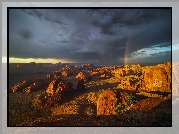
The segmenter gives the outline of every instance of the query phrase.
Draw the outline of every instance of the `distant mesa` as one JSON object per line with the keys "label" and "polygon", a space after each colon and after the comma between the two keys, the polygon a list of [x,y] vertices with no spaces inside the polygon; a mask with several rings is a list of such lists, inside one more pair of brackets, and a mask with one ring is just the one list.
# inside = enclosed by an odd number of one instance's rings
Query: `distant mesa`
{"label": "distant mesa", "polygon": [[29,68],[34,68],[49,67],[61,67],[63,64],[60,62],[55,64],[49,63],[39,63],[31,62],[29,63],[9,63],[9,69],[14,69]]}

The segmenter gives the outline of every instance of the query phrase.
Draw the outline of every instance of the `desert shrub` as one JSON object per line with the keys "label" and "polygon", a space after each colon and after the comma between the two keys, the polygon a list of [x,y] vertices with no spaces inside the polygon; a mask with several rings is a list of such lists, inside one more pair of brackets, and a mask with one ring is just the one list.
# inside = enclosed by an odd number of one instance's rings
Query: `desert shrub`
{"label": "desert shrub", "polygon": [[135,97],[130,95],[126,95],[125,98],[127,100],[127,104],[130,105],[136,103],[137,101]]}
{"label": "desert shrub", "polygon": [[115,101],[114,102],[115,107],[119,102],[119,99],[117,97]]}
{"label": "desert shrub", "polygon": [[171,118],[171,114],[166,112],[162,110],[158,112],[157,112],[155,116],[154,117],[153,125],[154,124],[157,126],[171,126],[171,122],[172,122]]}
{"label": "desert shrub", "polygon": [[114,110],[114,114],[117,115],[118,115],[124,111],[128,106],[129,105],[127,105],[121,104],[123,105],[118,105]]}
{"label": "desert shrub", "polygon": [[125,98],[127,102],[126,104],[120,104],[118,98],[116,98],[116,100],[114,102],[115,107],[114,112],[115,115],[117,115],[121,113],[127,109],[128,107],[137,102],[136,98],[134,96],[126,94],[125,97]]}

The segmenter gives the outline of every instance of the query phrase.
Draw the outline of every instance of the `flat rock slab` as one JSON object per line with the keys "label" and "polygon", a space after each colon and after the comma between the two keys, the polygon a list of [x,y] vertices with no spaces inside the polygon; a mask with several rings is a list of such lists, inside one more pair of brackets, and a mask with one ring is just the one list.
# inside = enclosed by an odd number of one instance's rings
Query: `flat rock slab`
{"label": "flat rock slab", "polygon": [[135,110],[144,111],[148,111],[153,108],[157,106],[163,101],[164,97],[149,97],[151,98],[144,99],[140,101],[132,106],[131,106],[130,110]]}

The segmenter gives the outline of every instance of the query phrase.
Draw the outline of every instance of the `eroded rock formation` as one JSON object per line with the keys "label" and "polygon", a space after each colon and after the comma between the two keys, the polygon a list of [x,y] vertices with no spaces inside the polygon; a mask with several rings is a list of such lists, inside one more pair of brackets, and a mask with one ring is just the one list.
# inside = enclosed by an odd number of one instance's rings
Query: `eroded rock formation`
{"label": "eroded rock formation", "polygon": [[171,92],[171,74],[169,70],[171,70],[170,64],[166,65],[162,64],[163,65],[159,65],[152,67],[148,69],[144,69],[143,71],[143,75],[144,77],[142,81],[141,90],[150,91],[156,91],[167,92]]}
{"label": "eroded rock formation", "polygon": [[84,81],[85,82],[89,82],[92,78],[92,76],[88,73],[81,72],[77,74],[76,77],[77,78],[81,80],[82,78]]}
{"label": "eroded rock formation", "polygon": [[28,92],[26,93],[35,92],[41,90],[47,87],[49,82],[49,80],[47,79],[29,79],[31,80],[27,80],[23,81],[12,87],[11,91],[13,92],[11,93],[22,92]]}
{"label": "eroded rock formation", "polygon": [[101,93],[98,99],[97,104],[97,115],[109,115],[114,114],[114,103],[116,99],[116,91],[114,90],[107,90],[109,91],[105,91]]}

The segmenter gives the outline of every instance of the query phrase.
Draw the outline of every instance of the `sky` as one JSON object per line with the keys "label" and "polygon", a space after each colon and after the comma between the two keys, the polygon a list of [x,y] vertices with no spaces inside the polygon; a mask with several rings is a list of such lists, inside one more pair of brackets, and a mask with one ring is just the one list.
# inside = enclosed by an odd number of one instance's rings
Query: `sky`
{"label": "sky", "polygon": [[[16,62],[21,63],[26,62],[56,63],[60,62],[65,63],[82,63],[105,64],[111,65],[121,63],[162,63],[171,61],[171,9],[9,9],[9,62],[12,63]],[[176,45],[172,46],[172,50],[179,50],[179,41],[176,41]]]}

